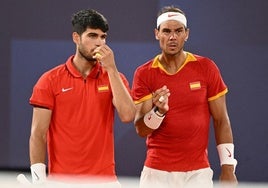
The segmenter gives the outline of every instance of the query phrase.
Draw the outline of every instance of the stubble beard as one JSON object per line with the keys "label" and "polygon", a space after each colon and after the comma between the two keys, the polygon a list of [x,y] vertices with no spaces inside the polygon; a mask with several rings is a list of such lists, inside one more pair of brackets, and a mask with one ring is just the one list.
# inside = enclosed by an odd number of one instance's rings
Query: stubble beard
{"label": "stubble beard", "polygon": [[174,56],[179,54],[183,52],[183,47],[179,48],[177,50],[171,51],[166,50],[166,52],[165,52],[167,55]]}
{"label": "stubble beard", "polygon": [[94,62],[97,60],[91,56],[93,55],[88,55],[88,53],[84,50],[80,48],[79,47],[78,51],[81,56],[89,62]]}

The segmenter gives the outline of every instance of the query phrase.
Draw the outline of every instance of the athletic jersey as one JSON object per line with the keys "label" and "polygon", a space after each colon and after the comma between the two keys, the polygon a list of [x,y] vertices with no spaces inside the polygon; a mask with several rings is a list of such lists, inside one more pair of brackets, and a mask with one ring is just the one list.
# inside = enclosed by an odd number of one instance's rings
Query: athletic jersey
{"label": "athletic jersey", "polygon": [[222,79],[219,70],[213,61],[207,58],[192,54],[187,52],[187,58],[179,70],[174,74],[167,73],[159,61],[159,56],[157,56],[143,65],[138,67],[134,75],[133,86],[132,90],[134,100],[136,104],[140,103],[152,98],[152,93],[163,86],[166,85],[170,92],[169,103],[169,109],[160,127],[147,137],[147,156],[145,162],[145,166],[166,171],[187,171],[196,170],[202,168],[209,167],[209,164],[207,152],[209,132],[210,116],[208,101],[214,100],[227,93],[227,88]]}
{"label": "athletic jersey", "polygon": [[[42,75],[34,87],[30,102],[31,105],[44,107],[52,110],[52,116],[47,137],[48,145],[48,149],[49,175],[72,175],[95,176],[110,176],[114,179],[116,179],[115,171],[113,127],[114,123],[114,107],[112,103],[112,93],[107,72],[105,72],[98,62],[85,80],[78,71],[74,67],[72,63],[73,56],[71,56],[66,63],[58,66],[47,72]],[[124,75],[120,73],[121,78],[129,91],[130,91],[128,83]]]}

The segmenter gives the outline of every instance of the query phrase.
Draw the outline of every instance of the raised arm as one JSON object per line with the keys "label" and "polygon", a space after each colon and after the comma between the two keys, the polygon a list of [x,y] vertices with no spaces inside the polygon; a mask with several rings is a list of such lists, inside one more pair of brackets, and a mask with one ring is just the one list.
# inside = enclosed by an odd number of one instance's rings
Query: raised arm
{"label": "raised arm", "polygon": [[128,89],[123,82],[119,72],[118,71],[116,66],[113,52],[110,48],[110,47],[106,45],[103,45],[95,49],[94,53],[96,54],[95,57],[99,61],[100,61],[103,67],[107,72],[109,77],[111,87],[113,95],[113,103],[115,107],[122,122],[129,122],[133,121],[135,115],[136,109],[133,101],[130,94]]}
{"label": "raised arm", "polygon": [[157,90],[152,94],[152,98],[136,105],[136,110],[137,108],[134,124],[137,132],[139,136],[144,137],[145,137],[150,134],[156,129],[160,126],[165,116],[165,113],[169,110],[168,101],[168,97],[170,96],[169,89],[165,86],[163,86],[163,87]]}
{"label": "raised arm", "polygon": [[122,122],[132,122],[134,119],[136,108],[134,103],[129,92],[129,91],[124,84],[122,80],[118,71],[116,70],[108,72],[109,77],[112,91],[113,93],[113,103],[115,107]]}

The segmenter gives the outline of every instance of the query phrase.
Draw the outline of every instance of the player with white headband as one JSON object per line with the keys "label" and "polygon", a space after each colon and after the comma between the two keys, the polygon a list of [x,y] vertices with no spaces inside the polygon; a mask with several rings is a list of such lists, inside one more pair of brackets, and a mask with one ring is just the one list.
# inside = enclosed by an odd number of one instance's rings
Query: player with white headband
{"label": "player with white headband", "polygon": [[137,68],[135,72],[132,87],[134,101],[137,109],[136,117],[134,122],[137,132],[140,136],[147,137],[147,154],[140,180],[140,188],[155,187],[159,188],[174,187],[190,188],[188,187],[209,188],[213,188],[213,172],[210,166],[207,150],[208,146],[210,119],[212,117],[214,124],[214,130],[221,167],[220,181],[223,183],[227,182],[236,185],[237,181],[235,173],[235,169],[237,162],[234,156],[234,148],[232,132],[227,110],[225,96],[228,91],[228,89],[222,78],[218,68],[214,62],[208,58],[185,51],[184,50],[184,45],[189,36],[189,30],[187,26],[187,20],[183,11],[176,7],[169,6],[163,8],[158,15],[155,33],[155,37],[159,42],[161,53]]}
{"label": "player with white headband", "polygon": [[187,20],[184,14],[177,12],[168,12],[161,14],[157,19],[157,29],[160,25],[160,24],[166,21],[170,20],[174,20],[180,22],[187,28]]}

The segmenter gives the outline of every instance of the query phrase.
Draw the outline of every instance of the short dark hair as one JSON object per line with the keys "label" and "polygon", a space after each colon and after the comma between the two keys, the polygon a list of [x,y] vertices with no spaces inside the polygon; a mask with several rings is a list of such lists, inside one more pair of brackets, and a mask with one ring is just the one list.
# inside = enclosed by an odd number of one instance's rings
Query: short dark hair
{"label": "short dark hair", "polygon": [[164,13],[169,12],[178,12],[186,16],[184,12],[178,7],[176,7],[173,5],[169,6],[166,6],[161,9],[158,13],[157,17]]}
{"label": "short dark hair", "polygon": [[103,32],[107,32],[109,29],[108,23],[105,17],[100,13],[95,10],[91,9],[87,9],[85,10],[81,10],[76,13],[72,15],[72,19],[71,20],[73,28],[73,32],[77,32],[80,36],[84,31],[86,31],[87,28],[98,29],[102,30]]}

